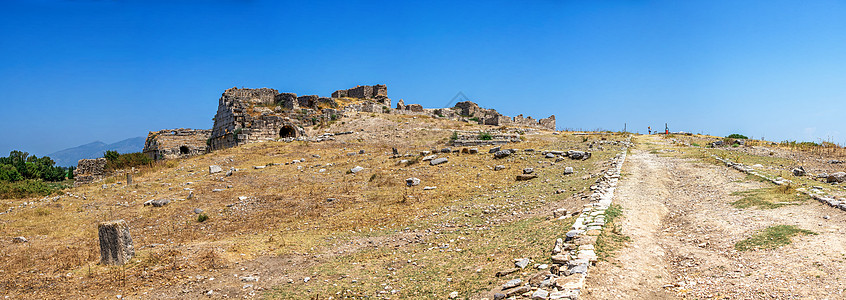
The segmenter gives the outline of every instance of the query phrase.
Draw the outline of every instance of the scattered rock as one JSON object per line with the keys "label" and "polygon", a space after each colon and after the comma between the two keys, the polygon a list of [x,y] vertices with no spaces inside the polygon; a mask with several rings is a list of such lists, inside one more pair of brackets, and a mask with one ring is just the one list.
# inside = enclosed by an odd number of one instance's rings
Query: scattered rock
{"label": "scattered rock", "polygon": [[501,150],[494,153],[494,157],[498,159],[506,157],[512,154],[510,150]]}
{"label": "scattered rock", "polygon": [[430,161],[430,165],[434,166],[437,165],[448,162],[448,158],[444,157],[440,158],[434,159]]}
{"label": "scattered rock", "polygon": [[577,160],[585,160],[590,158],[591,157],[591,153],[589,152],[573,150],[569,150],[568,152],[567,150],[567,156],[572,159]]}
{"label": "scattered rock", "polygon": [[534,172],[533,168],[524,168],[523,170],[523,174],[532,174]]}
{"label": "scattered rock", "polygon": [[452,152],[451,148],[450,148],[446,147],[448,148],[443,148],[441,151],[441,153],[450,153]]}
{"label": "scattered rock", "polygon": [[501,277],[506,276],[510,274],[514,273],[520,270],[520,268],[515,268],[512,268],[500,271],[495,274],[496,277]]}
{"label": "scattered rock", "polygon": [[489,153],[495,153],[499,151],[500,151],[501,148],[499,147],[493,147],[495,148],[491,148],[489,151]]}
{"label": "scattered rock", "polygon": [[830,174],[827,178],[827,182],[830,183],[838,183],[846,181],[846,172],[835,172],[837,173]]}
{"label": "scattered rock", "polygon": [[438,155],[429,155],[424,157],[420,160],[425,161],[430,161],[438,157],[436,156]]}
{"label": "scattered rock", "polygon": [[364,170],[364,168],[359,166],[357,166],[355,167],[351,169],[350,168],[350,172],[354,174],[359,172],[363,170]]}
{"label": "scattered rock", "polygon": [[561,254],[553,255],[551,258],[552,263],[554,264],[565,265],[570,259],[570,258],[569,254],[564,253],[566,254]]}
{"label": "scattered rock", "polygon": [[527,267],[530,262],[530,259],[526,258],[522,258],[520,259],[516,259],[515,262],[515,266],[521,269],[523,269]]}
{"label": "scattered rock", "polygon": [[17,236],[19,237],[14,237],[12,240],[13,243],[25,243],[29,241],[24,237],[22,236]]}
{"label": "scattered rock", "polygon": [[243,276],[239,278],[239,279],[244,282],[257,282],[258,280],[258,278],[257,277],[249,276]]}
{"label": "scattered rock", "polygon": [[792,171],[792,172],[794,176],[803,176],[807,173],[806,172],[803,167],[799,166],[801,167],[795,168]]}
{"label": "scattered rock", "polygon": [[537,178],[537,175],[533,174],[519,174],[521,175],[517,175],[516,180],[519,181],[525,181]]}
{"label": "scattered rock", "polygon": [[254,166],[254,169],[262,169],[266,168],[266,166]]}
{"label": "scattered rock", "polygon": [[503,165],[496,165],[494,168],[495,171],[499,171],[505,169],[505,166]]}
{"label": "scattered rock", "polygon": [[202,209],[198,208],[194,208],[193,211],[196,214],[200,214],[204,212]]}
{"label": "scattered rock", "polygon": [[450,299],[454,299],[458,297],[459,295],[460,294],[456,291],[454,291],[450,293],[449,296]]}
{"label": "scattered rock", "polygon": [[220,166],[216,165],[210,165],[209,168],[209,174],[213,174],[217,173],[222,172],[222,168]]}
{"label": "scattered rock", "polygon": [[416,186],[420,184],[420,179],[412,177],[405,180],[407,186]]}
{"label": "scattered rock", "polygon": [[523,294],[530,291],[531,289],[532,288],[528,285],[525,285],[518,287],[511,290],[507,292],[506,296],[509,297],[510,297]]}
{"label": "scattered rock", "polygon": [[521,285],[523,281],[519,278],[518,278],[507,281],[502,287],[502,290],[505,290],[513,288]]}
{"label": "scattered rock", "polygon": [[357,153],[360,154],[365,154],[365,150],[361,150]]}
{"label": "scattered rock", "polygon": [[565,175],[573,174],[574,172],[574,171],[573,167],[565,167],[564,174]]}
{"label": "scattered rock", "polygon": [[424,190],[433,190],[437,188],[438,187],[432,186],[427,186],[422,189]]}
{"label": "scattered rock", "polygon": [[145,202],[144,203],[143,205],[145,206],[162,207],[170,203],[172,201],[168,199],[156,199],[154,200],[149,200]]}
{"label": "scattered rock", "polygon": [[186,196],[186,200],[188,200],[193,199],[194,195],[193,191],[189,191],[189,193],[187,197]]}
{"label": "scattered rock", "polygon": [[534,300],[544,300],[548,298],[550,293],[542,289],[538,289],[532,294],[531,299]]}
{"label": "scattered rock", "polygon": [[478,154],[478,148],[470,148],[469,150],[469,154]]}
{"label": "scattered rock", "polygon": [[493,295],[494,299],[495,300],[503,300],[508,296],[506,295],[501,293],[497,293]]}

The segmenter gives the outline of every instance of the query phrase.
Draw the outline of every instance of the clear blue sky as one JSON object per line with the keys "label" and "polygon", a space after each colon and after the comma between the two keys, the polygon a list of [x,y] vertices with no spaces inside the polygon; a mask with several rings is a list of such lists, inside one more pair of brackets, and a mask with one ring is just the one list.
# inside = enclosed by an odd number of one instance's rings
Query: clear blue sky
{"label": "clear blue sky", "polygon": [[520,113],[537,117],[556,114],[559,129],[572,128],[620,130],[626,122],[630,131],[646,132],[646,127],[661,128],[666,121],[675,130],[723,135],[738,132],[758,138],[846,142],[843,117],[846,112],[846,3],[835,1],[391,1],[296,1],[3,1],[0,5],[0,120],[0,156],[15,148],[40,155],[97,140],[109,143],[170,127],[211,128],[220,94],[229,87],[269,87],[288,92],[328,96],[332,91],[361,84],[387,84],[390,98],[440,108],[460,91],[481,105],[512,116]]}

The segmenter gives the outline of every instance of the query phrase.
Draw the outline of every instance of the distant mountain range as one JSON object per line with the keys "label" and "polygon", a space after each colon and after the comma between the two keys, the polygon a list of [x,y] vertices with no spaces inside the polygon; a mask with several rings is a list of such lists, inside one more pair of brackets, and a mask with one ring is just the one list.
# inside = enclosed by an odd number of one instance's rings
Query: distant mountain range
{"label": "distant mountain range", "polygon": [[144,137],[134,137],[110,144],[106,144],[100,141],[97,141],[79,146],[58,151],[47,155],[55,161],[57,166],[69,167],[70,166],[76,166],[79,159],[89,159],[103,157],[104,152],[108,150],[113,150],[122,153],[142,152],[146,138]]}

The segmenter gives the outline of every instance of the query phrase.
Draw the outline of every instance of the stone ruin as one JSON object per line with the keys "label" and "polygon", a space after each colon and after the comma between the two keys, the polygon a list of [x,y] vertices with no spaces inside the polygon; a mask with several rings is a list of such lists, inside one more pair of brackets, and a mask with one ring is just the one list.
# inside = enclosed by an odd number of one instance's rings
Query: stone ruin
{"label": "stone ruin", "polygon": [[454,131],[454,139],[452,139],[451,145],[460,147],[467,146],[498,145],[503,145],[507,143],[520,142],[521,140],[518,134],[512,134],[495,131],[488,131],[484,132],[474,131]]}
{"label": "stone ruin", "polygon": [[397,113],[402,113],[423,114],[440,117],[453,120],[457,120],[469,122],[474,122],[482,125],[503,126],[519,126],[539,128],[549,130],[556,130],[556,123],[554,115],[544,119],[536,120],[531,117],[525,117],[521,114],[513,118],[501,114],[494,109],[487,109],[479,107],[476,103],[469,101],[458,102],[454,107],[450,108],[424,109],[420,104],[405,104],[401,99],[397,104]]}
{"label": "stone ruin", "polygon": [[246,89],[232,88],[225,91],[219,101],[218,111],[214,119],[214,124],[209,141],[210,150],[222,149],[250,143],[266,141],[303,139],[306,135],[303,127],[316,125],[335,120],[344,115],[346,111],[358,111],[381,112],[392,103],[387,96],[387,88],[385,85],[359,86],[351,89],[335,91],[331,99],[314,95],[297,96],[293,93],[281,93],[274,89],[265,88],[255,89]]}
{"label": "stone ruin", "polygon": [[87,184],[102,179],[106,173],[105,171],[105,167],[107,160],[104,158],[99,158],[95,159],[82,159],[78,161],[78,166],[73,172],[75,181],[73,185],[78,186],[82,184]]}
{"label": "stone ruin", "polygon": [[[555,116],[538,120],[520,115],[513,117],[504,116],[493,109],[485,109],[470,101],[459,102],[452,108],[425,109],[419,104],[405,104],[403,100],[398,101],[396,109],[391,110],[391,100],[388,96],[386,85],[377,84],[372,86],[358,86],[348,89],[335,91],[329,98],[312,95],[299,96],[294,93],[284,93],[268,88],[251,89],[235,87],[225,90],[219,100],[218,110],[215,116],[213,130],[174,129],[150,132],[143,152],[155,160],[190,156],[256,142],[280,140],[306,140],[305,127],[328,123],[344,116],[349,112],[369,112],[411,114],[418,114],[495,126],[510,125],[555,130]],[[311,140],[321,140],[319,136]]]}
{"label": "stone ruin", "polygon": [[180,128],[176,129],[162,130],[154,132],[149,132],[143,149],[143,153],[154,160],[170,159],[200,155],[208,152],[208,142],[213,130],[191,129]]}
{"label": "stone ruin", "polygon": [[135,255],[133,243],[127,222],[123,220],[116,220],[118,221],[103,222],[98,225],[98,231],[101,259],[100,264],[107,265],[125,265]]}

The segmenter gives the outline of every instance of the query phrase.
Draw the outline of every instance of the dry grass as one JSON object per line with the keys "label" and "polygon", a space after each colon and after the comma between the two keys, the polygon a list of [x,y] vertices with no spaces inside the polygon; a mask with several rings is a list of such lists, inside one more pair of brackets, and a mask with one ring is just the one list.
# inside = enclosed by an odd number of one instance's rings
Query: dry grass
{"label": "dry grass", "polygon": [[[498,205],[514,211],[537,209],[553,201],[549,196],[556,187],[580,191],[593,182],[576,176],[560,179],[564,164],[539,166],[540,155],[522,154],[494,162],[488,155],[446,154],[450,162],[436,167],[424,162],[402,165],[388,156],[393,146],[415,158],[419,151],[443,148],[451,129],[481,130],[488,127],[422,117],[378,114],[378,119],[358,114],[322,129],[329,132],[356,131],[353,135],[338,136],[336,140],[319,143],[293,142],[271,142],[246,145],[192,158],[158,163],[138,169],[132,185],[127,185],[117,176],[92,185],[71,189],[57,201],[42,199],[3,200],[3,207],[15,207],[12,213],[0,216],[0,234],[6,237],[26,236],[31,242],[13,245],[8,238],[0,244],[0,288],[13,296],[47,298],[61,295],[69,297],[102,297],[121,289],[124,295],[138,295],[189,281],[185,275],[232,269],[232,263],[267,256],[285,256],[329,251],[335,243],[395,233],[407,227],[417,230],[455,221],[436,212],[458,210],[477,217],[469,222],[490,227],[482,205]],[[467,281],[461,290],[469,294],[488,285],[488,273],[522,251],[531,251],[564,230],[551,230],[543,216],[502,221],[502,235],[536,230],[524,240],[499,240],[496,234],[470,243],[478,252],[468,260],[490,260],[478,280]],[[121,218],[130,223],[137,256],[124,267],[99,266],[96,223]],[[524,135],[525,142],[507,147],[543,149],[586,149],[587,143],[574,135]],[[581,176],[597,172],[615,151],[596,152],[590,161],[568,162]],[[543,176],[528,183],[514,183],[515,172],[531,165]],[[208,164],[240,169],[229,177],[208,174]],[[149,199],[173,198],[173,203],[159,209],[141,205]],[[456,240],[471,231],[435,237],[431,242]],[[442,266],[452,274],[431,275],[434,281],[468,271]],[[422,185],[412,188],[404,187],[404,178],[419,177]],[[202,208],[210,219],[198,223],[192,208]],[[387,254],[361,250],[358,255],[375,259]],[[356,174],[346,174],[351,167],[362,166],[365,170]],[[494,164],[506,164],[506,171],[493,172]],[[338,261],[312,267],[322,271]],[[187,189],[192,189],[195,197],[186,201]],[[423,191],[422,186],[438,186],[435,190]],[[290,161],[305,158],[305,162],[290,165]],[[346,155],[364,149],[364,155]],[[509,191],[493,195],[492,191]],[[351,258],[341,255],[339,261]],[[436,254],[428,259],[441,259]]]}

